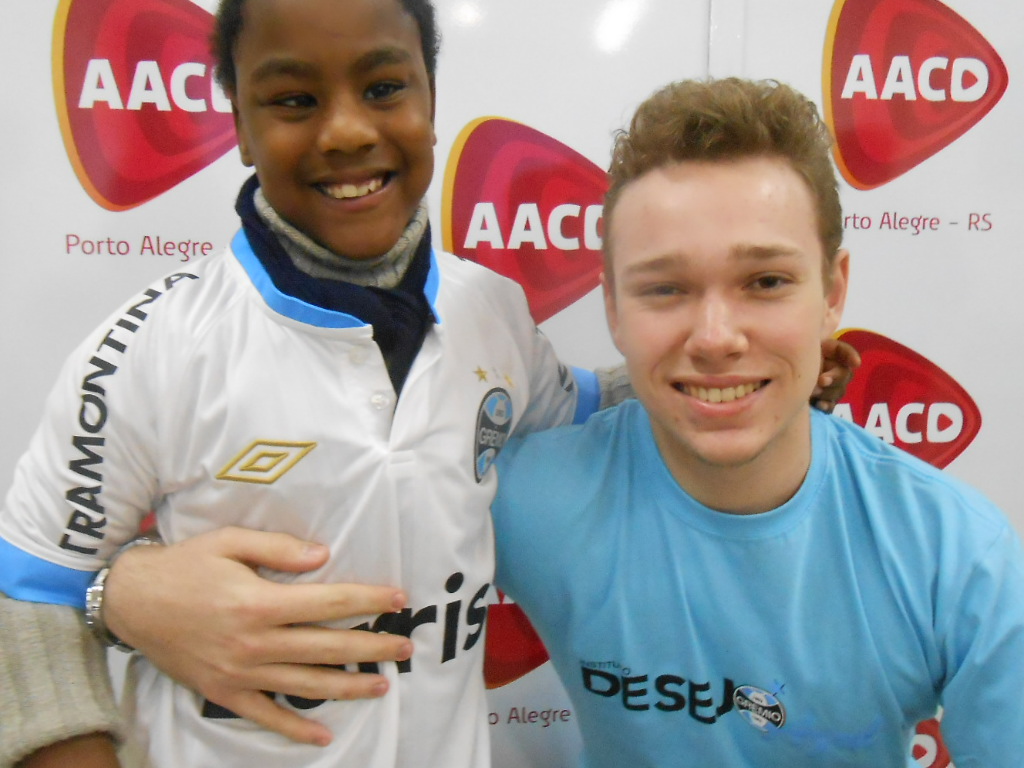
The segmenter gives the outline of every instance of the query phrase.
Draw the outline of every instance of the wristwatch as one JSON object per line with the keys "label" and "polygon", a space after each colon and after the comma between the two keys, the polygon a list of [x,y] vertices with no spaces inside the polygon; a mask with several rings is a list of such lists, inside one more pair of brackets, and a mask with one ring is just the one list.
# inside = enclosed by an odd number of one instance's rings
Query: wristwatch
{"label": "wristwatch", "polygon": [[135,651],[133,647],[124,642],[110,631],[105,622],[102,615],[105,584],[113,565],[123,553],[136,546],[164,545],[163,540],[156,533],[147,533],[129,541],[117,551],[106,566],[99,570],[91,584],[86,591],[84,616],[86,624],[95,636],[107,647],[112,647],[127,653]]}

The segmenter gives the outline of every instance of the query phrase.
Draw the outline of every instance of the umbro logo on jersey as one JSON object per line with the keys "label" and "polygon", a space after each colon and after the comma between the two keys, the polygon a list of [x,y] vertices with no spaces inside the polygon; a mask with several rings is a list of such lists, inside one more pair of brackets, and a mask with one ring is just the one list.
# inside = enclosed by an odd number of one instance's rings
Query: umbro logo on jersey
{"label": "umbro logo on jersey", "polygon": [[1006,66],[991,45],[965,19],[937,0],[839,0],[834,4],[826,40],[823,69],[825,114],[836,138],[836,160],[843,175],[854,188],[868,190],[887,183],[944,149],[980,121],[1002,97],[1008,82]]}
{"label": "umbro logo on jersey", "polygon": [[53,80],[58,119],[69,159],[83,188],[98,205],[113,211],[130,209],[160,195],[209,165],[237,144],[230,103],[213,79],[213,64],[208,42],[213,26],[213,16],[190,0],[60,0],[56,13],[53,46]]}
{"label": "umbro logo on jersey", "polygon": [[501,388],[493,388],[485,395],[479,408],[476,423],[474,460],[476,481],[480,482],[507,441],[512,426],[513,410],[512,400],[507,391]]}
{"label": "umbro logo on jersey", "polygon": [[267,484],[274,483],[290,470],[316,446],[316,442],[292,442],[258,441],[253,443],[234,458],[216,475],[217,479],[240,482]]}

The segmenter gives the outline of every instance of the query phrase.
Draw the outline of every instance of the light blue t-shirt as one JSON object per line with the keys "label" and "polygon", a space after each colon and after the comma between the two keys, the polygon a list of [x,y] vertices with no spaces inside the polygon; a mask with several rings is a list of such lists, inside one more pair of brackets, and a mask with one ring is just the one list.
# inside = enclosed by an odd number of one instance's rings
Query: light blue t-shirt
{"label": "light blue t-shirt", "polygon": [[812,411],[813,460],[802,487],[788,503],[767,513],[744,516],[719,513],[698,503],[680,488],[660,458],[645,410],[635,401],[599,414],[582,426],[557,429],[508,444],[499,461],[499,493],[494,509],[498,555],[498,586],[520,603],[537,628],[574,703],[584,742],[583,766],[594,768],[690,766],[816,768],[910,766],[913,728],[944,704],[943,732],[958,768],[1020,768],[1024,761],[1024,566],[1018,538],[1001,512],[979,493],[846,422]]}

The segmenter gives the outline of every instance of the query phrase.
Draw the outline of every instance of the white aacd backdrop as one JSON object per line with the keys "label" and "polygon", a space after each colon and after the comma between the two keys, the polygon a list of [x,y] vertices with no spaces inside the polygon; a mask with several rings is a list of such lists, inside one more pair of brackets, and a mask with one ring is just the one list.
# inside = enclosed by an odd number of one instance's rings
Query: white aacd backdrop
{"label": "white aacd backdrop", "polygon": [[[1017,142],[1024,105],[1013,80],[1024,51],[1024,5],[986,0],[949,0],[948,6],[989,42],[1009,71],[1009,85],[999,102],[962,136],[895,179],[867,192],[842,183],[844,213],[872,218],[871,229],[847,229],[846,245],[852,252],[852,286],[843,326],[881,333],[924,356],[965,389],[981,413],[981,432],[945,470],[985,490],[1024,533],[1024,518],[1014,478],[1020,454],[1017,433],[1024,421],[1015,383],[1024,379],[1024,357],[1015,353],[1017,332],[1022,328],[1020,240],[1024,159]],[[823,63],[832,12],[844,1],[807,0],[436,0],[444,39],[438,73],[436,176],[429,197],[435,242],[441,246],[443,179],[449,156],[464,125],[488,115],[516,121],[561,142],[604,169],[614,130],[624,125],[636,104],[658,86],[679,78],[733,75],[771,77],[790,83],[824,107]],[[66,151],[54,96],[54,22],[75,0],[37,0],[10,6],[0,30],[0,54],[5,62],[5,116],[0,153],[0,229],[4,236],[4,279],[0,284],[0,357],[4,362],[0,388],[0,490],[6,491],[15,462],[27,443],[62,360],[80,338],[121,302],[157,277],[183,264],[174,256],[142,255],[137,245],[145,236],[210,243],[218,252],[238,227],[232,201],[247,174],[235,149],[162,194],[130,210],[107,211],[86,194]],[[569,766],[578,748],[571,707],[547,663],[513,683],[491,690],[493,732],[497,768]],[[595,290],[542,324],[565,361],[585,366],[613,364],[619,358],[608,338],[599,292]],[[882,230],[877,224],[885,212],[939,219],[938,231]],[[128,241],[132,251],[126,255],[85,254],[75,241]],[[926,767],[946,765],[932,758],[932,745],[921,743],[917,758]],[[967,228],[969,215],[983,216],[984,227]],[[913,5],[912,0],[876,0],[878,4]],[[199,7],[212,12],[215,0],[200,0]]]}

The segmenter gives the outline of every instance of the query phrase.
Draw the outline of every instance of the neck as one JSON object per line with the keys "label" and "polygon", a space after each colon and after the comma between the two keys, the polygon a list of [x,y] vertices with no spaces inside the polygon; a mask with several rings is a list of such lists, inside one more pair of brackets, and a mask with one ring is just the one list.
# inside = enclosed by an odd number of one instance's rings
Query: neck
{"label": "neck", "polygon": [[274,234],[297,269],[314,278],[341,281],[364,286],[391,290],[399,285],[416,253],[416,249],[425,231],[428,219],[425,204],[421,203],[402,236],[388,252],[376,258],[363,260],[349,258],[335,253],[324,247],[286,221],[267,202],[261,188],[256,188],[253,200],[257,213]]}
{"label": "neck", "polygon": [[742,461],[716,462],[685,446],[680,446],[672,436],[652,422],[652,430],[662,458],[674,478],[689,495],[705,506],[724,513],[743,515],[763,513],[780,507],[795,495],[805,479],[811,460],[810,414],[805,412],[798,422],[792,425],[786,434],[779,435],[755,455]]}

